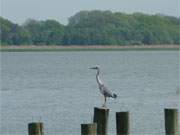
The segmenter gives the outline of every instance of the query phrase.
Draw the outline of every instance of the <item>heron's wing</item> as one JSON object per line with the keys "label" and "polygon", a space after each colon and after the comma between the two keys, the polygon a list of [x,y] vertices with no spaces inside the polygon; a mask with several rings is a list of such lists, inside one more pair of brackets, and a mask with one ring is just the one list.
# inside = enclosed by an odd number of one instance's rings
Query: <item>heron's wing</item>
{"label": "heron's wing", "polygon": [[100,88],[105,96],[109,97],[113,97],[113,94],[105,85],[101,85]]}

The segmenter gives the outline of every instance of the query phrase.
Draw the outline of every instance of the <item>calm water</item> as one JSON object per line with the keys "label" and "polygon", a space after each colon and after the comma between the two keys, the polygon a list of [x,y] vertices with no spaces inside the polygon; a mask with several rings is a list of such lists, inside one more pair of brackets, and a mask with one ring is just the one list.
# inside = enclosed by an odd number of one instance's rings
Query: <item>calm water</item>
{"label": "calm water", "polygon": [[101,77],[108,87],[118,94],[117,100],[109,99],[107,105],[110,109],[109,135],[115,135],[115,112],[120,111],[130,111],[130,127],[132,135],[164,135],[164,121],[163,108],[180,108],[178,104],[180,92],[179,79],[180,72],[179,65],[180,60],[178,51],[120,51],[114,52],[108,51],[110,52],[5,52],[1,53],[1,69],[2,73],[1,82],[1,122],[1,135],[27,135],[27,123],[34,121],[43,121],[45,124],[45,135],[80,135],[80,124],[92,122],[93,114],[93,108],[96,106],[101,106],[103,99],[97,87],[95,76],[95,71],[87,69],[91,66],[99,64],[103,72]]}

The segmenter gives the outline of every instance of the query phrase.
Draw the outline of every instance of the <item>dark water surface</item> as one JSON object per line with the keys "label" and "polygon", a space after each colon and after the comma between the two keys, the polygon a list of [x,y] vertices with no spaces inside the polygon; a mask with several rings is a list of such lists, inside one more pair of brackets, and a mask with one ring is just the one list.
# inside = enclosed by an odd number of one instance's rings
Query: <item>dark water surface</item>
{"label": "dark water surface", "polygon": [[115,135],[115,112],[120,111],[130,111],[130,127],[132,135],[164,135],[164,108],[180,108],[179,102],[180,94],[179,78],[180,74],[179,64],[180,60],[178,51],[107,51],[101,52],[92,51],[88,52],[5,52],[1,53],[1,96],[0,100],[1,106],[1,135],[27,135],[27,123],[34,121],[43,121],[45,125],[45,135],[80,135],[80,124],[92,122],[93,116],[93,108],[96,106],[101,106],[103,99],[97,87],[95,76],[95,71],[87,69],[94,65],[100,65],[102,74],[101,78],[110,89],[115,92],[118,96],[117,100],[109,99],[107,105],[110,109],[109,131],[109,135]]}

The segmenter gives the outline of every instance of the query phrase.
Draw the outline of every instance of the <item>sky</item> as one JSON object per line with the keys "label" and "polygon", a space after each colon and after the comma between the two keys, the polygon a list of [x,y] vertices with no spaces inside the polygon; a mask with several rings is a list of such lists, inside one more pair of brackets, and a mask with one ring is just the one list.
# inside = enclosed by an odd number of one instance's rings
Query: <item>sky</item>
{"label": "sky", "polygon": [[180,0],[0,0],[0,5],[1,9],[0,12],[1,16],[12,21],[16,23],[22,24],[26,19],[31,18],[39,20],[54,19],[58,21],[63,24],[67,24],[68,22],[68,18],[78,12],[82,10],[110,10],[113,12],[121,12],[128,13],[141,12],[149,14],[162,14],[179,17],[180,15]]}

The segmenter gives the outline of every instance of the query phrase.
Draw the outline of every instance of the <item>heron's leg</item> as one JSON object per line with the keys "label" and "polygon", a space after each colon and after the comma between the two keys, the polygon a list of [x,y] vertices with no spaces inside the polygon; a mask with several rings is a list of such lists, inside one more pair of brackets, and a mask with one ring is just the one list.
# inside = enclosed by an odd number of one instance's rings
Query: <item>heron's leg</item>
{"label": "heron's leg", "polygon": [[104,106],[106,107],[106,95],[105,98],[105,102]]}
{"label": "heron's leg", "polygon": [[105,95],[104,98],[104,102],[102,106],[103,108],[105,104]]}
{"label": "heron's leg", "polygon": [[104,96],[104,102],[103,107],[106,107],[106,96]]}

